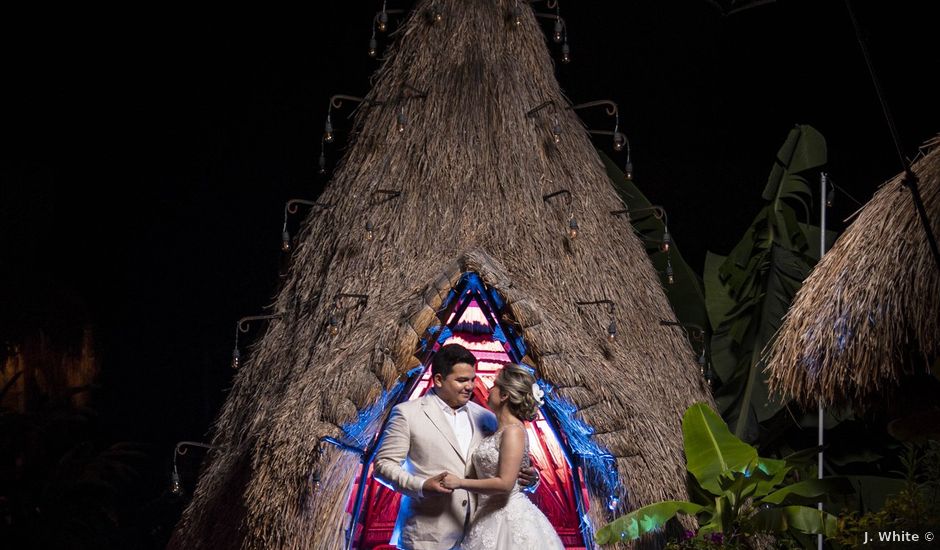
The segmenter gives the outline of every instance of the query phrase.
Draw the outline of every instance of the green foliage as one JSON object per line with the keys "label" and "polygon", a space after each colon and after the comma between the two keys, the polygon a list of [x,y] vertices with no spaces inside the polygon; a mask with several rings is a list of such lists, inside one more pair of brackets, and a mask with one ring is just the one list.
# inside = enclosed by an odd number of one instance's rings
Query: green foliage
{"label": "green foliage", "polygon": [[795,463],[759,457],[755,449],[734,436],[720,417],[705,404],[700,403],[688,408],[683,419],[683,433],[687,466],[693,483],[690,492],[698,502],[666,501],[643,507],[614,520],[596,533],[598,543],[605,544],[622,540],[633,540],[662,528],[666,522],[680,514],[695,515],[701,526],[693,542],[685,541],[683,548],[702,548],[717,542],[732,548],[761,533],[771,533],[793,542],[801,534],[821,533],[832,536],[837,530],[837,517],[802,504],[824,498],[829,492],[848,492],[852,489],[843,478],[797,481],[787,475],[794,471]]}
{"label": "green foliage", "polygon": [[810,126],[798,125],[791,132],[779,151],[762,195],[768,203],[757,215],[741,240],[727,256],[708,253],[703,280],[709,319],[714,330],[711,341],[712,364],[722,383],[716,395],[719,407],[726,420],[735,424],[735,434],[740,438],[755,441],[757,424],[771,418],[781,410],[784,404],[771,398],[768,391],[761,355],[776,333],[795,294],[819,257],[816,243],[819,239],[819,228],[802,223],[799,218],[810,220],[812,193],[808,178],[826,162],[826,145],[823,136]]}

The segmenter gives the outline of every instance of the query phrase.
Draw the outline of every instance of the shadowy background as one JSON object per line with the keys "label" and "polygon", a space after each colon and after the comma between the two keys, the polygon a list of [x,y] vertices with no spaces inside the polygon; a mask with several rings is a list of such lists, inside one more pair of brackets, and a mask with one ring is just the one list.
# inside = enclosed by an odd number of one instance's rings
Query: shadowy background
{"label": "shadowy background", "polygon": [[[9,14],[0,23],[3,48],[0,169],[0,333],[7,381],[15,374],[9,359],[25,351],[49,373],[70,358],[95,374],[72,393],[67,379],[53,388],[47,375],[33,377],[18,404],[7,405],[3,437],[15,450],[2,452],[0,505],[9,535],[25,546],[50,541],[81,548],[81,536],[59,539],[55,529],[89,534],[89,547],[163,547],[185,501],[166,494],[174,442],[205,439],[233,376],[230,363],[235,321],[268,305],[277,289],[283,205],[290,198],[315,199],[326,181],[317,172],[320,138],[330,94],[364,95],[378,62],[365,55],[377,1],[306,6],[304,10],[195,12],[161,5]],[[700,273],[706,250],[727,254],[763,203],[760,197],[776,151],[794,124],[811,124],[828,139],[831,177],[862,203],[901,168],[843,2],[798,0],[770,3],[724,17],[714,2],[689,0],[670,2],[562,2],[573,62],[558,66],[558,81],[574,103],[608,97],[621,105],[621,127],[631,139],[637,186],[669,212],[670,230],[691,266]],[[940,109],[929,83],[940,64],[932,52],[935,27],[924,3],[908,1],[855,5],[907,155],[940,130]],[[180,459],[184,488],[191,493],[201,454],[196,449]],[[837,228],[860,205],[840,194],[830,215]],[[77,482],[95,472],[107,480],[117,468],[125,481],[107,489]],[[597,112],[582,115],[593,128],[609,129],[610,122]],[[611,152],[608,138],[595,141],[621,165],[625,157]],[[99,518],[88,511],[103,498],[108,502]],[[342,138],[328,153],[331,163],[342,151]],[[342,130],[345,111],[333,121]]]}

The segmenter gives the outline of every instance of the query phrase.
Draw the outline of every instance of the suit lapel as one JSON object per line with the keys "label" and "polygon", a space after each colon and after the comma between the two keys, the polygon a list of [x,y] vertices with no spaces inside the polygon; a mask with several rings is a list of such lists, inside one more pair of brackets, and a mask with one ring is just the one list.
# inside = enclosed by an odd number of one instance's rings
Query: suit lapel
{"label": "suit lapel", "polygon": [[438,405],[436,397],[428,393],[422,403],[422,407],[425,413],[434,425],[440,432],[458,455],[462,461],[466,462],[466,458],[462,455],[456,436],[450,423],[445,416],[445,414]]}

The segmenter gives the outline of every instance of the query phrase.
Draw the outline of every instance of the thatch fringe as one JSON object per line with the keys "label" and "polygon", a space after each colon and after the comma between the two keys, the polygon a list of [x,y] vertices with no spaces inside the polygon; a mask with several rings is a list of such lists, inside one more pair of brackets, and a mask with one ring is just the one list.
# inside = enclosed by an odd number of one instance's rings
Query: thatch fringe
{"label": "thatch fringe", "polygon": [[[862,409],[883,397],[885,389],[897,384],[902,375],[914,369],[927,367],[940,356],[940,273],[931,254],[926,235],[902,173],[883,185],[829,252],[822,259],[800,289],[772,348],[767,368],[772,389],[806,404],[851,405]],[[920,193],[935,236],[940,234],[940,139],[936,138],[925,145],[926,154],[911,167],[919,181]]]}
{"label": "thatch fringe", "polygon": [[[321,198],[333,208],[310,214],[285,285],[273,307],[288,314],[271,324],[241,372],[215,425],[214,452],[170,545],[175,548],[341,548],[345,504],[356,463],[355,457],[332,449],[319,453],[321,436],[368,438],[376,433],[406,373],[416,365],[419,340],[437,323],[436,310],[464,271],[472,270],[507,300],[510,320],[522,326],[531,365],[580,410],[578,417],[597,428],[596,440],[612,453],[629,494],[629,509],[663,499],[686,499],[681,423],[682,412],[694,402],[711,400],[689,345],[679,332],[659,326],[660,319],[674,319],[660,282],[628,220],[608,213],[623,207],[586,132],[557,85],[544,39],[530,8],[513,0],[436,0],[446,19],[434,26],[419,15],[403,24],[397,49],[380,70],[369,98],[389,103],[359,109],[353,143]],[[618,340],[607,341],[608,311],[602,307],[577,307],[575,301],[614,300]],[[339,335],[326,330],[334,301],[340,293],[368,294],[367,304],[339,298]],[[525,8],[522,28],[509,27],[505,15],[516,4]],[[525,112],[548,99],[559,107],[529,119]],[[576,215],[581,233],[574,241],[567,237],[568,218]],[[571,191],[572,203],[542,197],[561,188]],[[595,524],[607,521],[602,503],[590,509]],[[405,84],[428,93],[426,99],[398,99],[410,93]],[[563,132],[557,146],[549,134],[555,116]],[[376,188],[401,191],[396,198],[377,200]],[[405,133],[396,132],[397,114],[403,110],[407,118]],[[375,240],[363,240],[366,220],[374,226]],[[319,488],[312,491],[309,480],[316,471],[322,476]],[[414,11],[421,15],[431,4],[422,0]],[[593,499],[606,499],[591,486]]]}

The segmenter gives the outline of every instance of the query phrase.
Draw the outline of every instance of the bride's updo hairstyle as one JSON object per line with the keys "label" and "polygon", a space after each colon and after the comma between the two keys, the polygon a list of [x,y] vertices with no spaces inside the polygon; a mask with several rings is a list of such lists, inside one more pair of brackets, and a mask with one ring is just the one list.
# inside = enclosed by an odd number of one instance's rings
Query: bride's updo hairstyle
{"label": "bride's updo hairstyle", "polygon": [[532,388],[536,382],[535,378],[528,369],[516,364],[508,364],[500,371],[495,379],[494,384],[500,388],[500,393],[509,396],[507,401],[510,412],[519,419],[526,421],[533,421],[538,415],[538,406]]}

